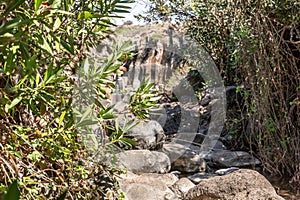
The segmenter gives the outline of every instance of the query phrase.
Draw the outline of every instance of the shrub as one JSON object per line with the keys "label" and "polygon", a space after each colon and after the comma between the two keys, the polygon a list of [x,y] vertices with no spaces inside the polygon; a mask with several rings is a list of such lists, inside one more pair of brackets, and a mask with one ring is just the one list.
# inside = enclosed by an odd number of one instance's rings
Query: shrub
{"label": "shrub", "polygon": [[[75,86],[74,74],[82,67],[83,61],[87,56],[86,51],[96,46],[110,32],[111,18],[120,12],[127,12],[128,6],[123,5],[131,1],[95,1],[89,0],[85,1],[73,0],[64,1],[56,0],[50,0],[46,2],[39,0],[31,1],[19,0],[11,1],[1,1],[0,10],[0,20],[1,24],[0,33],[0,131],[1,140],[0,145],[0,193],[4,193],[12,181],[17,179],[22,199],[55,199],[67,189],[67,197],[73,199],[124,199],[124,194],[119,191],[115,177],[115,173],[121,173],[112,162],[97,162],[91,163],[90,153],[83,144],[79,128],[84,122],[84,116],[76,116],[72,104],[74,95],[73,90]],[[114,60],[106,60],[106,67],[102,69],[94,89],[98,92],[102,89],[101,84],[110,74],[115,73],[118,67],[118,57],[112,57]],[[98,120],[113,116],[109,115],[109,109],[100,104],[98,99],[106,97],[98,95],[92,109],[98,110]],[[105,148],[103,154],[110,155],[109,148]],[[122,50],[118,50],[117,55],[126,53]]]}

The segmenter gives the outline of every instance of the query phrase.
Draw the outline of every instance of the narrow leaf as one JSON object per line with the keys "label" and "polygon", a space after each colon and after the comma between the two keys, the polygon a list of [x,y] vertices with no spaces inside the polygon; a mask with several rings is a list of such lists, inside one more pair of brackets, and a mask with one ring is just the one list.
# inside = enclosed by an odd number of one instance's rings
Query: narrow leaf
{"label": "narrow leaf", "polygon": [[17,180],[15,180],[9,187],[7,193],[4,197],[3,200],[19,200],[20,198],[20,189],[19,191]]}
{"label": "narrow leaf", "polygon": [[62,22],[60,18],[61,17],[57,17],[54,23],[53,29],[53,33],[54,32],[61,26]]}
{"label": "narrow leaf", "polygon": [[63,111],[59,118],[59,125],[60,127],[64,119],[66,112],[67,111]]}
{"label": "narrow leaf", "polygon": [[34,4],[35,10],[36,12],[40,7],[41,4],[43,0],[34,0],[35,6]]}
{"label": "narrow leaf", "polygon": [[8,107],[8,109],[10,109],[17,105],[17,104],[21,102],[22,98],[22,96],[18,96],[20,97],[15,98]]}
{"label": "narrow leaf", "polygon": [[68,190],[64,190],[62,194],[56,199],[58,200],[64,200],[66,197]]}

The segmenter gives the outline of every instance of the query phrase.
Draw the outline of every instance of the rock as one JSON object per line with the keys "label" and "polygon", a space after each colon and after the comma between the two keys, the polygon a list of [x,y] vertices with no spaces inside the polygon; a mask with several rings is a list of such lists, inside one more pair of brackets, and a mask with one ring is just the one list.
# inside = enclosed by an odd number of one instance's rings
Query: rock
{"label": "rock", "polygon": [[161,125],[157,121],[153,120],[140,120],[136,118],[133,114],[128,111],[128,104],[123,101],[119,101],[114,107],[114,114],[117,115],[117,120],[119,124],[119,127],[123,128],[125,124],[131,120],[135,120],[137,123],[137,125],[129,130],[125,133],[125,136],[129,137],[139,143],[134,147],[138,149],[143,149],[156,150],[161,148],[163,143],[165,139],[165,136],[164,131]]}
{"label": "rock", "polygon": [[226,150],[227,148],[223,143],[222,141],[218,140],[214,146],[213,149],[216,150]]}
{"label": "rock", "polygon": [[179,199],[179,196],[173,192],[170,188],[178,179],[175,175],[171,174],[144,174],[138,175],[131,173],[127,175],[122,175],[118,180],[120,187],[121,191],[125,192],[127,200],[164,200],[175,200]]}
{"label": "rock", "polygon": [[[195,152],[199,152],[201,148],[201,144],[202,144],[205,138],[206,138],[205,142],[210,144],[209,145],[214,149],[219,150],[219,149],[226,150],[226,146],[219,140],[218,139],[214,139],[214,136],[207,136],[201,133],[191,133],[184,132],[175,134],[177,136],[171,141],[175,141],[173,142],[181,144],[186,145],[190,145],[191,148],[192,149],[194,150],[195,148]],[[191,145],[192,147],[191,143],[195,144],[199,144],[196,146],[194,144],[192,148]],[[196,150],[197,149],[199,150]]]}
{"label": "rock", "polygon": [[202,172],[206,170],[206,164],[204,160],[197,154],[189,148],[185,146],[180,144],[171,143],[169,144],[164,144],[162,150],[165,154],[169,156],[171,162],[172,170],[177,170],[183,172],[191,173],[192,172]]}
{"label": "rock", "polygon": [[188,192],[191,188],[195,187],[195,184],[192,182],[187,178],[183,178],[179,179],[171,188],[173,192],[174,191],[178,196],[182,196]]}
{"label": "rock", "polygon": [[156,121],[151,120],[149,121],[144,121],[140,122],[137,126],[127,132],[126,135],[132,136],[132,137],[136,138],[139,144],[139,147],[143,149],[159,149],[162,147],[165,137],[163,129],[160,124]]}
{"label": "rock", "polygon": [[227,167],[238,167],[253,166],[261,164],[261,162],[256,158],[250,155],[249,153],[241,151],[220,150],[214,150],[207,154],[204,158],[208,165],[214,167],[218,168]]}
{"label": "rock", "polygon": [[114,112],[118,115],[119,114],[128,113],[128,109],[129,105],[128,103],[122,100],[122,101],[117,102],[114,106],[113,108]]}
{"label": "rock", "polygon": [[251,200],[284,200],[283,198],[277,195],[275,190],[265,177],[253,170],[242,169],[227,175],[223,176],[218,176],[203,180],[196,186],[187,192],[184,199],[189,200],[220,200],[218,199],[227,200],[240,200],[244,199]]}
{"label": "rock", "polygon": [[119,154],[118,156],[120,160],[120,164],[121,164],[125,166],[127,170],[136,173],[166,173],[170,171],[171,165],[169,157],[165,154],[161,152],[152,151],[146,150],[129,150]]}
{"label": "rock", "polygon": [[239,168],[235,167],[232,167],[224,169],[220,169],[216,171],[215,170],[215,174],[221,175],[225,175],[233,172],[239,170]]}
{"label": "rock", "polygon": [[[161,126],[157,121],[151,120],[150,121],[144,120],[146,121],[141,121],[134,127],[125,133],[125,136],[132,138],[133,140],[138,142],[138,145],[135,146],[135,148],[140,149],[156,150],[161,149],[162,146],[165,139],[164,131],[163,130]],[[119,123],[121,127],[125,123],[125,119],[124,121],[120,122]],[[121,121],[119,116],[117,120]]]}
{"label": "rock", "polygon": [[203,179],[206,179],[216,176],[215,174],[207,173],[199,172],[201,173],[198,173],[188,176],[188,179],[192,181],[192,182],[198,184],[196,183],[200,183]]}

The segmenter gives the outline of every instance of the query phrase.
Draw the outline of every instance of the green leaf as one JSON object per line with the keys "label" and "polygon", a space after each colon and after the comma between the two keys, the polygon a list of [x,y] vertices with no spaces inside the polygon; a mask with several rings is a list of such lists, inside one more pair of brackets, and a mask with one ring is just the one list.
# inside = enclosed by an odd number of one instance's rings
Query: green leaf
{"label": "green leaf", "polygon": [[62,22],[60,18],[61,17],[57,17],[54,23],[53,28],[53,32],[54,32],[61,26]]}
{"label": "green leaf", "polygon": [[43,37],[43,43],[42,48],[52,55],[53,55],[53,53],[52,49],[49,44],[46,38]]}
{"label": "green leaf", "polygon": [[130,11],[126,10],[118,9],[114,9],[113,12],[118,13],[130,13]]}
{"label": "green leaf", "polygon": [[19,200],[20,198],[20,191],[18,187],[18,183],[17,180],[14,180],[12,184],[10,185],[6,194],[3,199],[4,200]]}
{"label": "green leaf", "polygon": [[84,11],[79,14],[77,19],[85,19],[92,18],[95,16],[93,14],[87,11]]}
{"label": "green leaf", "polygon": [[36,150],[34,151],[30,154],[27,156],[27,158],[33,161],[37,161],[41,159],[43,157],[42,154],[41,154],[37,151]]}
{"label": "green leaf", "polygon": [[10,101],[8,98],[4,97],[5,98],[0,98],[0,105],[4,105],[9,103]]}
{"label": "green leaf", "polygon": [[70,0],[64,0],[64,5],[65,11],[68,11],[69,9],[70,4]]}
{"label": "green leaf", "polygon": [[56,199],[58,200],[64,200],[66,197],[68,190],[64,190],[62,194]]}
{"label": "green leaf", "polygon": [[66,112],[67,111],[63,111],[59,118],[59,127],[61,125],[64,119]]}
{"label": "green leaf", "polygon": [[20,97],[15,98],[8,107],[8,109],[11,109],[12,108],[22,101],[22,96],[18,96]]}
{"label": "green leaf", "polygon": [[61,43],[63,47],[67,50],[67,52],[73,55],[74,55],[74,49],[72,49],[72,46],[67,43],[67,42],[62,39],[61,38]]}
{"label": "green leaf", "polygon": [[7,22],[2,26],[0,28],[0,35],[3,35],[8,32],[12,30],[16,27],[20,25],[21,23],[20,19],[16,18]]}
{"label": "green leaf", "polygon": [[135,141],[129,138],[121,138],[120,141],[121,142],[127,146],[131,147],[134,146],[138,145],[138,142]]}
{"label": "green leaf", "polygon": [[40,7],[41,4],[43,0],[34,0],[35,6],[34,4],[35,10],[36,12]]}
{"label": "green leaf", "polygon": [[29,58],[30,57],[28,49],[28,45],[26,43],[22,42],[20,42],[19,47],[20,47],[21,55],[23,59],[23,60],[27,61]]}
{"label": "green leaf", "polygon": [[7,16],[8,13],[13,10],[18,8],[19,6],[25,2],[25,0],[14,0],[10,1],[10,5],[9,3],[6,9],[3,13],[0,18],[0,21],[2,21],[3,17]]}
{"label": "green leaf", "polygon": [[83,120],[75,125],[77,126],[75,127],[81,127],[86,126],[93,125],[98,123],[98,121],[90,119],[86,119],[88,120]]}

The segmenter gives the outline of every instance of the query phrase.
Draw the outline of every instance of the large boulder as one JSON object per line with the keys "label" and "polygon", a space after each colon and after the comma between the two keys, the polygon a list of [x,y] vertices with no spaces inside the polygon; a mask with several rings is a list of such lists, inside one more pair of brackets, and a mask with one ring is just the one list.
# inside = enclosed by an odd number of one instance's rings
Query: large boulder
{"label": "large boulder", "polygon": [[202,172],[206,170],[206,162],[196,153],[189,148],[183,145],[174,143],[170,143],[168,144],[164,144],[162,150],[166,155],[168,155],[171,161],[172,170],[177,170],[181,172],[185,172],[189,173],[194,172]]}
{"label": "large boulder", "polygon": [[146,150],[129,150],[118,154],[118,156],[120,160],[120,164],[124,166],[127,170],[136,173],[166,173],[170,171],[171,165],[169,157],[165,154],[161,152],[152,151]]}
{"label": "large boulder", "polygon": [[196,186],[188,191],[185,196],[185,200],[240,200],[244,199],[251,200],[284,200],[283,198],[276,194],[276,192],[269,181],[263,176],[254,170],[242,169],[227,175],[222,176],[218,176],[203,180]]}
{"label": "large boulder", "polygon": [[216,168],[231,167],[242,167],[253,166],[261,164],[261,162],[256,158],[249,154],[249,153],[241,151],[234,151],[218,149],[216,149],[207,154],[204,158],[208,165]]}
{"label": "large boulder", "polygon": [[126,174],[128,175],[122,175],[118,180],[120,187],[121,191],[125,192],[126,196],[126,200],[175,200],[179,199],[178,195],[173,192],[170,188],[178,179],[175,175],[171,174],[144,174],[138,175],[131,173]]}
{"label": "large boulder", "polygon": [[159,149],[162,147],[165,137],[163,129],[160,124],[156,121],[152,120],[148,120],[150,121],[140,121],[139,124],[132,129],[127,132],[126,135],[134,138],[138,143],[138,144],[137,148],[141,149],[145,149],[154,150]]}
{"label": "large boulder", "polygon": [[125,136],[133,139],[133,140],[138,142],[138,145],[135,146],[135,148],[140,149],[156,150],[161,148],[163,144],[165,137],[164,131],[162,127],[159,123],[159,122],[152,120],[140,120],[138,119],[129,112],[128,111],[128,105],[126,102],[120,101],[114,107],[115,115],[117,115],[117,120],[119,124],[119,127],[123,128],[125,124],[134,119],[137,123],[137,125],[132,128],[125,133]]}

